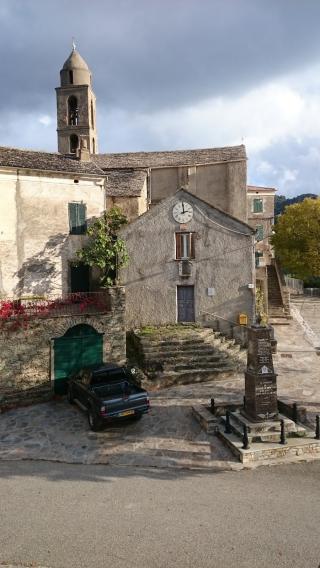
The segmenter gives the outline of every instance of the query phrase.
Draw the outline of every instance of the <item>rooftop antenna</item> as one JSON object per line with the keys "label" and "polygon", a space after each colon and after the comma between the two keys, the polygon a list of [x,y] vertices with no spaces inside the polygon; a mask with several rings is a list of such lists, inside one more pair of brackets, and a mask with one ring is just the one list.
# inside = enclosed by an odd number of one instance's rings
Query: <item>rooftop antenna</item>
{"label": "rooftop antenna", "polygon": [[75,39],[76,38],[72,37],[72,46],[74,52],[76,49]]}

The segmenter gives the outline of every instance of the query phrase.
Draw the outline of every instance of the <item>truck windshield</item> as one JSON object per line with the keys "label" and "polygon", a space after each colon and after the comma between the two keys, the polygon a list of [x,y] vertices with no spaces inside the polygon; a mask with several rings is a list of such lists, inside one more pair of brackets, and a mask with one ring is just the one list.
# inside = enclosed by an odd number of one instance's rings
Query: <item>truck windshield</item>
{"label": "truck windshield", "polygon": [[128,396],[131,392],[131,386],[126,380],[121,382],[111,382],[107,384],[96,385],[94,389],[98,396],[104,397],[110,395],[116,395],[124,397]]}
{"label": "truck windshield", "polygon": [[123,380],[125,377],[125,373],[123,369],[115,369],[113,370],[112,370],[95,374],[92,375],[91,384],[94,385],[106,384],[106,383],[110,382]]}

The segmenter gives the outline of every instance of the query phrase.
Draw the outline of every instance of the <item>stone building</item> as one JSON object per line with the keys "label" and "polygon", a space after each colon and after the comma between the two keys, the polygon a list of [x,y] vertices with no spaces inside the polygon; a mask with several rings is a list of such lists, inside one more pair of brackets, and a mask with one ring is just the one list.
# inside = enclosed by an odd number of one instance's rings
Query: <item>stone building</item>
{"label": "stone building", "polygon": [[1,197],[0,218],[0,297],[19,297],[27,295],[60,294],[82,291],[91,291],[93,283],[87,267],[72,265],[76,251],[80,248],[86,238],[85,233],[87,223],[101,215],[106,208],[105,185],[105,175],[95,163],[70,159],[59,154],[21,150],[1,147],[0,152],[0,193]]}
{"label": "stone building", "polygon": [[[74,364],[108,358],[120,362],[125,360],[124,296],[110,308],[91,301],[98,287],[98,273],[83,265],[75,265],[76,252],[86,241],[86,226],[113,205],[120,206],[130,222],[124,233],[128,242],[130,264],[122,276],[128,291],[126,326],[183,321],[206,321],[207,313],[235,321],[242,311],[252,318],[254,302],[254,271],[252,230],[247,224],[247,160],[244,146],[178,151],[99,154],[95,96],[92,85],[92,76],[88,65],[74,48],[61,69],[60,84],[56,89],[58,154],[0,147],[0,302],[1,344],[0,367],[4,387],[24,388],[34,380],[38,385],[50,380],[55,381],[70,372],[69,356],[71,344]],[[192,218],[179,222],[173,218],[172,207],[179,202],[187,203],[192,208]],[[74,305],[73,293],[81,294],[87,300]],[[22,337],[22,327],[28,314],[33,314]],[[59,314],[60,306],[65,306],[66,314]]]}
{"label": "stone building", "polygon": [[29,294],[64,294],[80,291],[92,291],[96,289],[97,274],[85,267],[73,265],[75,254],[85,241],[86,225],[113,205],[119,206],[131,222],[182,187],[206,202],[245,222],[247,218],[246,191],[246,154],[244,146],[165,152],[141,152],[121,154],[98,154],[96,114],[96,101],[92,86],[92,76],[88,65],[74,48],[60,71],[60,85],[57,89],[57,115],[58,153],[37,152],[12,148],[0,148],[0,180],[2,205],[0,216],[0,297],[19,297]]}
{"label": "stone building", "polygon": [[128,328],[144,326],[148,324],[159,325],[181,322],[194,322],[203,323],[220,321],[220,328],[230,328],[232,324],[239,322],[239,314],[245,313],[252,322],[254,310],[254,291],[255,271],[252,252],[254,244],[254,231],[248,225],[184,190],[181,190],[163,200],[123,229],[121,233],[126,242],[131,261],[126,269],[122,270],[121,279],[126,289],[126,319]]}
{"label": "stone building", "polygon": [[[245,147],[241,145],[232,147],[177,151],[147,152],[139,152],[123,154],[100,154],[91,157],[94,161],[105,173],[108,178],[107,187],[107,202],[119,204],[127,209],[131,221],[135,215],[140,214],[183,187],[200,198],[241,220],[247,222],[247,162]],[[124,199],[133,201],[129,201],[125,204]]]}
{"label": "stone building", "polygon": [[84,366],[110,361],[123,365],[126,359],[125,306],[125,297],[123,288],[119,287],[107,290],[96,298],[94,302],[67,302],[61,298],[54,301],[47,300],[24,300],[17,306],[10,307],[13,316],[3,319],[3,308],[9,308],[4,304],[0,305],[0,408],[16,404],[21,401],[32,402],[46,398],[53,392],[63,395],[66,391],[66,378],[74,371]]}
{"label": "stone building", "polygon": [[[270,243],[270,239],[274,222],[275,188],[252,186],[248,185],[247,190],[248,224],[254,228],[256,232],[256,236],[255,259],[257,271],[257,277],[261,276],[265,273],[265,267],[271,264],[274,253]],[[264,271],[260,272],[261,267]]]}

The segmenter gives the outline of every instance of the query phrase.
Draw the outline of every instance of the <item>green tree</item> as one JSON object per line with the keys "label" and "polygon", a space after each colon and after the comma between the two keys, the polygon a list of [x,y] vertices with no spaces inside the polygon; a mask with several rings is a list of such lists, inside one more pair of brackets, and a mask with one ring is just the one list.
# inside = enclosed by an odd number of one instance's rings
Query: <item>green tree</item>
{"label": "green tree", "polygon": [[112,207],[109,211],[104,213],[102,217],[96,220],[87,230],[87,234],[89,238],[88,244],[81,249],[77,251],[77,257],[80,262],[92,267],[97,267],[101,270],[100,285],[103,287],[112,286],[115,282],[117,270],[125,266],[128,261],[128,256],[125,241],[117,235],[121,227],[127,224],[127,218],[118,207]]}
{"label": "green tree", "polygon": [[271,239],[272,244],[275,248],[275,252],[283,267],[294,276],[303,279],[320,275],[320,199],[313,199],[307,198],[302,202],[287,207],[284,212],[278,219],[278,221],[274,228],[274,234]]}

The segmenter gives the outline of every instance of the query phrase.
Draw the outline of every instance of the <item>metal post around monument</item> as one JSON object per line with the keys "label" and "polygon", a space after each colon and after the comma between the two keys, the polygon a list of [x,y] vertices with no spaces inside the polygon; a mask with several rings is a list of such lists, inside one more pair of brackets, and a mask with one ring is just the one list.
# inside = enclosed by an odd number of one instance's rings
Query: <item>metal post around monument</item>
{"label": "metal post around monument", "polygon": [[249,449],[250,445],[249,447],[248,429],[246,424],[244,424],[243,427],[243,444],[242,449],[246,449],[245,450]]}
{"label": "metal post around monument", "polygon": [[227,434],[231,434],[232,432],[231,426],[230,423],[230,411],[228,410],[226,411],[225,426],[225,433]]}
{"label": "metal post around monument", "polygon": [[211,398],[210,401],[211,413],[214,414],[215,410],[215,402],[214,398]]}
{"label": "metal post around monument", "polygon": [[315,439],[320,440],[320,416],[318,415],[316,415],[316,424]]}
{"label": "metal post around monument", "polygon": [[285,428],[285,424],[283,419],[282,418],[280,422],[281,426],[281,431],[280,440],[280,444],[285,445],[287,444]]}

